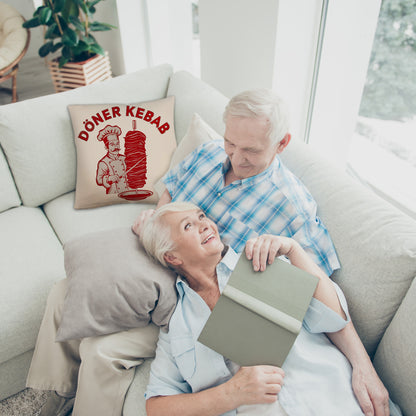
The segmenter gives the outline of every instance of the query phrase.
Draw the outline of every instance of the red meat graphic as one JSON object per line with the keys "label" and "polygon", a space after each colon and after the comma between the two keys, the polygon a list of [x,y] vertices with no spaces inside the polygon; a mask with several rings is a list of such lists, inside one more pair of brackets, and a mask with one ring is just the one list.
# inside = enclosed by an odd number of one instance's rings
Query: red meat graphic
{"label": "red meat graphic", "polygon": [[104,142],[108,150],[108,154],[100,160],[97,166],[97,184],[106,187],[106,193],[117,193],[119,197],[128,200],[140,200],[145,199],[152,195],[152,191],[142,189],[146,182],[147,178],[147,160],[145,144],[146,140],[146,135],[140,131],[136,131],[136,121],[133,119],[133,130],[126,133],[125,140],[125,156],[119,153],[120,148],[119,137],[121,134],[121,129],[117,126],[107,126],[99,132],[97,139]]}

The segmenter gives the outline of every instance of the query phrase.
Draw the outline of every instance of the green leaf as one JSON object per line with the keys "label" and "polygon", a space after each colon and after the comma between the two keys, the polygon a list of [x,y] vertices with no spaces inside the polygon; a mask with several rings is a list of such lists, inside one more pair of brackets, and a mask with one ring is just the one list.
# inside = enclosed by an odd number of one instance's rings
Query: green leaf
{"label": "green leaf", "polygon": [[62,11],[65,4],[65,0],[54,0],[54,9],[55,13],[60,13]]}
{"label": "green leaf", "polygon": [[64,45],[62,49],[62,57],[66,58],[68,62],[70,60],[72,56],[71,51],[71,50],[68,46]]}
{"label": "green leaf", "polygon": [[58,50],[62,47],[63,47],[63,43],[61,42],[57,42],[59,43],[54,44],[51,50],[52,53],[56,52]]}
{"label": "green leaf", "polygon": [[51,40],[40,47],[38,52],[40,57],[42,57],[42,58],[48,55],[52,50],[53,46],[53,42]]}
{"label": "green leaf", "polygon": [[57,25],[55,22],[51,24],[45,33],[44,38],[47,39],[53,39],[60,36],[59,30]]}
{"label": "green leaf", "polygon": [[107,31],[112,29],[115,28],[115,27],[109,24],[97,22],[91,22],[89,26],[90,30],[93,31]]}
{"label": "green leaf", "polygon": [[88,10],[87,6],[83,0],[74,0],[74,1],[77,5],[85,14],[88,14]]}
{"label": "green leaf", "polygon": [[72,16],[79,16],[79,7],[76,0],[66,0],[65,3],[64,7],[62,11],[62,17],[66,20],[64,21],[69,21],[69,17]]}
{"label": "green leaf", "polygon": [[91,51],[97,54],[104,55],[105,55],[105,52],[103,48],[99,45],[95,43],[95,44],[90,45],[90,51]]}
{"label": "green leaf", "polygon": [[22,26],[25,28],[33,28],[38,26],[42,23],[40,23],[39,17],[34,17],[24,22]]}
{"label": "green leaf", "polygon": [[62,31],[66,31],[68,29],[68,25],[67,21],[62,17],[64,16],[58,15],[58,18],[60,26],[62,30]]}
{"label": "green leaf", "polygon": [[69,63],[69,59],[65,57],[62,55],[59,60],[59,66],[60,68],[64,66],[68,61]]}
{"label": "green leaf", "polygon": [[90,46],[85,42],[84,41],[80,41],[76,49],[77,50],[77,54],[84,52],[89,51]]}
{"label": "green leaf", "polygon": [[76,30],[83,32],[85,31],[85,27],[83,23],[82,23],[78,17],[79,16],[70,16],[69,18],[69,22],[74,26]]}
{"label": "green leaf", "polygon": [[44,7],[40,10],[39,15],[39,20],[41,24],[46,25],[51,18],[52,16],[52,10],[48,7]]}
{"label": "green leaf", "polygon": [[65,45],[70,46],[76,46],[79,40],[78,34],[73,30],[69,28],[67,28],[64,33],[62,37],[62,41]]}

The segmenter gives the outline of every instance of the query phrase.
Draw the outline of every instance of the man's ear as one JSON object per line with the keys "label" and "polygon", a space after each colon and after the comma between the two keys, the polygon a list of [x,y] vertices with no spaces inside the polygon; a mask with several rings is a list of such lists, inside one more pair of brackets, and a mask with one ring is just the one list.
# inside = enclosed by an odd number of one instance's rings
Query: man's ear
{"label": "man's ear", "polygon": [[277,148],[277,149],[276,153],[281,153],[286,148],[289,143],[291,139],[291,134],[287,133],[282,140],[278,143]]}
{"label": "man's ear", "polygon": [[183,262],[171,252],[168,252],[164,254],[164,259],[166,262],[167,263],[173,266],[177,266],[182,264]]}

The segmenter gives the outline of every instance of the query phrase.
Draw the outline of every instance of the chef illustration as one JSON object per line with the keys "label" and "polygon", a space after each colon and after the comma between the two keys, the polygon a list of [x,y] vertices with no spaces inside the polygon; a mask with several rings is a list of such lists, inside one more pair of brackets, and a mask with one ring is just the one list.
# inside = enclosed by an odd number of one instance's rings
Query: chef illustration
{"label": "chef illustration", "polygon": [[96,183],[100,186],[104,186],[106,190],[106,194],[120,193],[129,190],[126,179],[126,171],[125,156],[120,153],[120,142],[119,137],[122,132],[120,128],[121,127],[108,125],[98,132],[97,141],[103,141],[108,153],[97,163]]}

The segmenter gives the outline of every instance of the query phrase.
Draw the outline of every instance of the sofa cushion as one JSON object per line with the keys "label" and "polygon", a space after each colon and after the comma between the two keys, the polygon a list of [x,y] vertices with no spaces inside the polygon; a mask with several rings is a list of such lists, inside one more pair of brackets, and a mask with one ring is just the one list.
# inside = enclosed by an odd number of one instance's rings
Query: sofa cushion
{"label": "sofa cushion", "polygon": [[145,405],[144,395],[146,391],[149,378],[151,364],[153,360],[152,357],[144,360],[143,364],[137,367],[136,366],[135,375],[127,393],[124,403],[123,410],[123,416],[146,416],[146,412]]}
{"label": "sofa cushion", "polygon": [[331,276],[342,288],[347,298],[352,319],[371,357],[416,274],[416,222],[358,183],[338,168],[321,157],[308,145],[291,143],[282,154],[282,160],[304,183],[318,203],[318,214],[326,225],[334,243],[342,267]]}
{"label": "sofa cushion", "polygon": [[203,119],[219,133],[223,135],[224,129],[224,124],[222,121],[222,116],[229,99],[223,95],[211,86],[184,71],[178,71],[173,74],[170,80],[167,96],[172,95],[176,97],[175,106],[175,130],[178,143],[185,135],[194,113],[198,113]]}
{"label": "sofa cushion", "polygon": [[0,348],[0,363],[4,362],[33,348],[42,318],[47,296],[52,285],[56,281],[65,277],[62,246],[54,233],[42,211],[38,208],[19,207],[3,212],[0,216],[0,227],[1,231],[0,248],[1,257],[0,278],[1,285],[0,298],[1,339]]}
{"label": "sofa cushion", "polygon": [[[173,153],[169,168],[170,169],[177,165],[179,163],[195,149],[200,145],[210,140],[222,139],[222,137],[211,127],[196,113],[192,117],[191,122],[185,135],[180,142],[174,153]],[[155,189],[158,193],[160,197],[166,188],[161,179],[155,185]]]}
{"label": "sofa cushion", "polygon": [[141,211],[145,209],[154,208],[153,204],[136,203],[111,205],[92,209],[78,210],[73,209],[75,192],[71,192],[55,199],[44,205],[44,211],[62,244],[72,239],[92,232],[108,230],[113,228],[128,227],[132,225]]}
{"label": "sofa cushion", "polygon": [[377,371],[387,388],[393,400],[399,404],[404,414],[409,415],[414,414],[416,407],[416,381],[415,377],[416,371],[416,363],[414,356],[416,349],[416,276],[403,301],[381,341],[374,358],[374,364]]}
{"label": "sofa cushion", "polygon": [[0,203],[0,212],[1,212],[10,208],[19,206],[21,203],[19,196],[12,177],[6,160],[3,152],[0,147],[0,196],[1,194]]}
{"label": "sofa cushion", "polygon": [[117,104],[73,105],[68,107],[72,122],[77,153],[77,172],[75,208],[88,208],[140,200],[147,203],[154,203],[158,201],[158,196],[153,187],[155,182],[167,171],[176,143],[174,124],[174,96],[163,99],[129,105]]}
{"label": "sofa cushion", "polygon": [[151,322],[162,327],[167,327],[171,315],[176,306],[177,296],[175,285],[176,281],[176,273],[152,261],[146,253],[138,238],[128,226],[89,234],[67,242],[64,246],[65,268],[68,280],[68,291],[65,298],[62,318],[56,340],[61,341],[101,335],[147,326]]}
{"label": "sofa cushion", "polygon": [[143,70],[111,79],[95,84],[61,93],[6,105],[0,106],[0,141],[6,155],[23,203],[28,206],[37,206],[75,189],[76,158],[74,141],[70,119],[67,109],[67,104],[91,104],[115,102],[124,103],[147,101],[158,99],[165,97],[172,68],[168,65],[163,65],[155,68]]}

